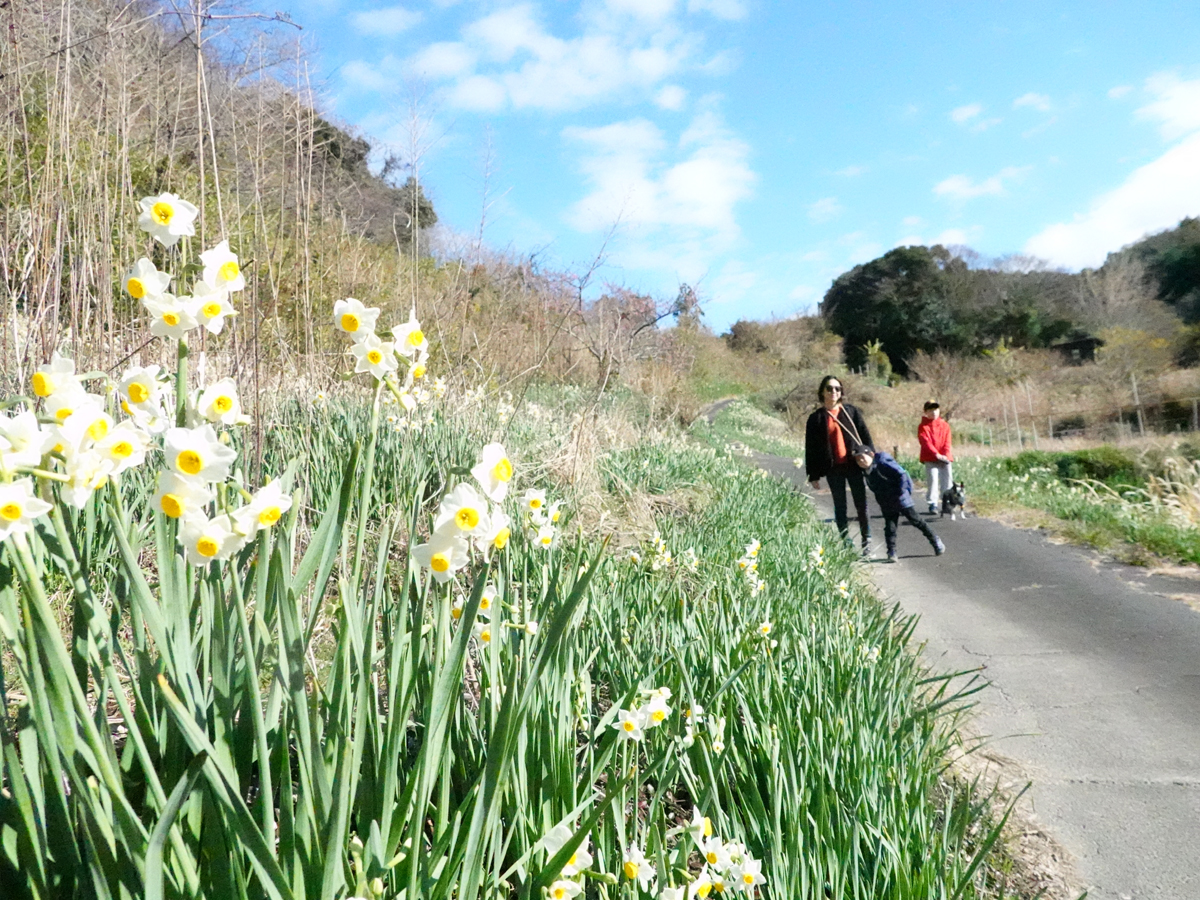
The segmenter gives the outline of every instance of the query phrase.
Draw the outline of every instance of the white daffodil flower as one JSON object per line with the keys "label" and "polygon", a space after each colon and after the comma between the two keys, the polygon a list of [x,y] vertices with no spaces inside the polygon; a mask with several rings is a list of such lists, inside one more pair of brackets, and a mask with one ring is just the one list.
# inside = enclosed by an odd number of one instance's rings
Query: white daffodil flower
{"label": "white daffodil flower", "polygon": [[551,900],[570,900],[578,895],[582,892],[582,886],[576,881],[564,879],[554,881],[548,890],[548,894]]}
{"label": "white daffodil flower", "polygon": [[184,518],[179,539],[184,548],[188,562],[194,565],[203,566],[215,560],[227,560],[245,544],[245,537],[234,530],[232,521],[228,515],[219,515],[210,520],[201,513]]}
{"label": "white daffodil flower", "polygon": [[704,900],[709,897],[715,886],[713,875],[705,866],[697,874],[689,886],[689,895],[690,900],[697,898]]}
{"label": "white daffodil flower", "polygon": [[511,518],[498,507],[493,507],[489,517],[489,528],[477,542],[483,553],[485,562],[490,562],[490,557],[493,551],[503,551],[511,537]]}
{"label": "white daffodil flower", "polygon": [[489,583],[485,587],[482,593],[479,606],[479,614],[485,616],[490,616],[493,605],[498,594],[498,590],[495,585]]}
{"label": "white daffodil flower", "polygon": [[148,409],[156,409],[162,392],[162,387],[158,380],[160,368],[157,364],[146,367],[130,367],[123,374],[117,386],[118,393],[130,407],[144,407]]}
{"label": "white daffodil flower", "polygon": [[193,223],[199,211],[196,206],[172,193],[165,192],[157,196],[144,198],[138,203],[142,211],[139,216],[138,225],[160,243],[168,247],[174,246],[181,237],[195,235]]}
{"label": "white daffodil flower", "polygon": [[684,886],[678,887],[663,887],[659,895],[659,900],[684,900],[686,890]]}
{"label": "white daffodil flower", "polygon": [[441,502],[434,523],[434,532],[441,534],[449,534],[483,538],[491,528],[487,510],[487,501],[481,497],[471,485],[460,482]]}
{"label": "white daffodil flower", "polygon": [[631,843],[624,856],[622,869],[626,878],[631,881],[637,880],[642,891],[648,892],[656,877],[656,871],[646,858],[640,848]]}
{"label": "white daffodil flower", "polygon": [[61,495],[66,503],[77,509],[82,509],[94,493],[105,486],[113,473],[114,463],[93,449],[73,454],[68,460],[65,473],[70,481],[62,485]]}
{"label": "white daffodil flower", "polygon": [[465,540],[455,534],[435,533],[428,543],[415,546],[412,551],[413,558],[423,568],[428,569],[437,583],[444,583],[452,579],[457,571],[465,566],[469,560],[468,546]]}
{"label": "white daffodil flower", "polygon": [[46,398],[65,388],[74,387],[82,388],[74,377],[75,367],[73,360],[61,356],[55,351],[50,362],[38,367],[31,379],[31,386],[34,393],[37,397]]}
{"label": "white daffodil flower", "polygon": [[768,636],[772,630],[772,623],[768,620],[764,620],[758,627],[759,633],[763,636]]}
{"label": "white daffodil flower", "polygon": [[562,500],[556,500],[545,509],[545,516],[547,521],[552,524],[557,524],[561,517],[561,512]]}
{"label": "white daffodil flower", "polygon": [[752,558],[758,557],[757,556],[761,547],[761,543],[756,538],[746,545],[745,555]]}
{"label": "white daffodil flower", "polygon": [[177,473],[209,483],[216,483],[226,479],[237,456],[236,451],[222,444],[211,425],[206,424],[196,428],[169,428],[165,436],[165,452],[167,468]]}
{"label": "white daffodil flower", "polygon": [[174,426],[175,420],[173,412],[169,418],[159,405],[147,403],[139,406],[131,406],[123,400],[122,408],[136,425],[152,435],[162,434],[168,427]]}
{"label": "white daffodil flower", "polygon": [[661,697],[653,697],[646,706],[641,709],[644,715],[644,722],[647,729],[659,726],[665,721],[672,711],[665,698]]}
{"label": "white daffodil flower", "polygon": [[450,612],[451,618],[456,621],[460,620],[463,614],[464,608],[464,600],[461,598],[457,598],[453,603]]}
{"label": "white daffodil flower", "polygon": [[393,343],[383,341],[375,334],[367,334],[351,346],[351,353],[356,358],[355,373],[368,372],[381,381],[391,372],[395,371],[398,366]]}
{"label": "white daffodil flower", "polygon": [[236,530],[247,536],[275,525],[292,506],[292,497],[283,491],[282,482],[277,480],[269,483],[256,492],[248,503],[236,510],[231,514]]}
{"label": "white daffodil flower", "polygon": [[610,726],[618,731],[619,735],[622,739],[638,741],[644,736],[645,717],[640,709],[629,710],[619,709],[616,721]]}
{"label": "white daffodil flower", "polygon": [[95,443],[94,449],[101,457],[111,462],[113,466],[111,474],[116,477],[126,470],[142,464],[150,445],[150,436],[131,421],[126,420],[118,424],[109,431],[105,437]]}
{"label": "white daffodil flower", "polygon": [[168,291],[172,278],[170,274],[158,271],[152,261],[147,258],[143,257],[138,259],[125,277],[124,288],[131,297],[137,300],[141,300],[160,296]]}
{"label": "white daffodil flower", "polygon": [[[678,834],[687,833],[691,838],[698,850],[702,847],[705,840],[713,836],[714,831],[710,817],[703,815],[699,809],[694,807],[691,822],[687,825],[672,829],[667,832],[668,837],[672,837]],[[690,723],[687,730],[691,731]]]}
{"label": "white daffodil flower", "polygon": [[[579,846],[564,865],[561,874],[569,878],[575,877],[592,865],[593,858],[589,851],[590,837],[585,836]],[[545,849],[548,859],[554,857],[570,840],[573,834],[573,829],[565,823],[560,823],[553,828],[543,839],[542,843]]]}
{"label": "white daffodil flower", "polygon": [[539,527],[536,532],[534,543],[543,549],[548,550],[552,549],[557,545],[558,537],[558,531],[552,526],[547,524]]}
{"label": "white daffodil flower", "polygon": [[243,423],[247,418],[243,416],[236,384],[232,378],[223,378],[202,391],[196,401],[196,412],[210,423],[230,426]]}
{"label": "white daffodil flower", "polygon": [[760,861],[747,857],[744,861],[732,867],[729,872],[729,878],[737,891],[749,893],[756,887],[767,882],[761,871],[762,865]]}
{"label": "white daffodil flower", "polygon": [[0,483],[0,540],[4,540],[13,535],[28,533],[33,527],[33,520],[50,511],[52,505],[35,496],[33,479],[23,478],[9,483]]}
{"label": "white daffodil flower", "polygon": [[428,344],[413,309],[407,322],[392,329],[392,333],[396,341],[396,349],[397,353],[409,359],[418,358],[427,352]]}
{"label": "white daffodil flower", "polygon": [[193,312],[199,325],[212,334],[219,334],[222,330],[226,319],[237,314],[226,289],[213,287],[201,280],[193,286]]}
{"label": "white daffodil flower", "polygon": [[484,645],[489,645],[493,636],[493,627],[489,622],[483,621],[477,621],[472,628],[472,635]]}
{"label": "white daffodil flower", "polygon": [[447,390],[447,386],[443,378],[436,378],[433,384],[432,389],[434,396],[440,399],[444,396]]}
{"label": "white daffodil flower", "polygon": [[544,509],[546,505],[546,491],[543,489],[529,489],[524,494],[521,501],[523,506],[531,515],[544,516]]}
{"label": "white daffodil flower", "polygon": [[203,265],[202,280],[215,291],[225,291],[229,292],[240,291],[245,288],[245,280],[239,266],[238,256],[231,251],[227,240],[223,240],[218,245],[200,254],[200,259]]}
{"label": "white daffodil flower", "polygon": [[730,856],[725,844],[721,839],[715,836],[707,837],[701,844],[700,851],[707,865],[715,869],[722,870],[727,869],[731,862]]}
{"label": "white daffodil flower", "polygon": [[157,297],[144,299],[143,304],[152,317],[150,330],[153,335],[178,340],[184,338],[188,332],[197,327],[198,323],[196,316],[196,302],[192,297],[184,296],[179,297],[169,294],[163,294]]}
{"label": "white daffodil flower", "polygon": [[54,433],[41,427],[34,412],[24,411],[12,417],[0,414],[0,462],[3,468],[10,472],[19,467],[37,467],[43,456],[54,447],[56,440]]}
{"label": "white daffodil flower", "polygon": [[335,302],[333,314],[333,321],[336,328],[349,335],[356,340],[373,333],[380,310],[376,308],[368,308],[360,301],[354,298],[349,298]]}
{"label": "white daffodil flower", "polygon": [[86,420],[87,424],[78,436],[83,437],[83,430],[91,426],[95,419],[104,415],[102,398],[88,393],[77,383],[65,385],[45,400],[44,408],[46,414],[50,416],[62,427],[78,414],[80,422]]}
{"label": "white daffodil flower", "polygon": [[213,491],[203,482],[171,472],[161,472],[159,478],[158,488],[151,501],[151,505],[169,517],[176,519],[198,515],[202,516],[204,507],[214,499]]}
{"label": "white daffodil flower", "polygon": [[513,475],[513,467],[502,444],[493,442],[483,447],[480,462],[471,469],[471,474],[479,484],[484,494],[493,502],[500,503],[504,501]]}

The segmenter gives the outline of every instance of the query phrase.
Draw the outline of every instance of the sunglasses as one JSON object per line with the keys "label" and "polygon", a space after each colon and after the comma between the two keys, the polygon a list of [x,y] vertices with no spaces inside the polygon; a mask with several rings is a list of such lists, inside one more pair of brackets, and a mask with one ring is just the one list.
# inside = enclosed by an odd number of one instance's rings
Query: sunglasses
{"label": "sunglasses", "polygon": [[827,393],[834,393],[832,392],[842,393],[843,389],[839,386],[831,385],[827,385],[825,389]]}

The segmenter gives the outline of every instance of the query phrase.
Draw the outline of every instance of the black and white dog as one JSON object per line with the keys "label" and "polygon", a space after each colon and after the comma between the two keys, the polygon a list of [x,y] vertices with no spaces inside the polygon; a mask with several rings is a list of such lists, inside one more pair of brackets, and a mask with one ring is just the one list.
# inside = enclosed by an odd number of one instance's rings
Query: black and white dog
{"label": "black and white dog", "polygon": [[965,504],[965,486],[963,482],[958,482],[942,493],[941,502],[941,516],[944,517],[949,511],[952,521],[956,519],[959,513],[966,519]]}

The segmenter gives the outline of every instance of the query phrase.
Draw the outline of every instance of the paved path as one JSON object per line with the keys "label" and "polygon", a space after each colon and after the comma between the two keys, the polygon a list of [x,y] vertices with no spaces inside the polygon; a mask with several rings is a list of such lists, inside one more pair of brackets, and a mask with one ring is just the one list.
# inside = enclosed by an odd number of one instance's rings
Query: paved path
{"label": "paved path", "polygon": [[[1089,551],[1050,543],[1038,534],[976,517],[952,522],[947,518],[931,523],[948,545],[948,554],[936,559],[924,538],[907,524],[899,528],[899,564],[874,564],[869,570],[884,597],[921,616],[916,635],[931,666],[946,671],[980,667],[994,688],[980,695],[976,726],[1000,753],[1016,760],[1032,780],[1031,799],[1038,818],[1073,856],[1092,900],[1200,900],[1200,614],[1181,599],[1200,600],[1200,580],[1149,575],[1145,570],[1105,562]],[[788,459],[755,454],[758,464],[809,491],[802,472]],[[825,490],[813,498],[827,516],[833,515],[829,494]],[[882,545],[882,522],[872,504],[874,538]]]}

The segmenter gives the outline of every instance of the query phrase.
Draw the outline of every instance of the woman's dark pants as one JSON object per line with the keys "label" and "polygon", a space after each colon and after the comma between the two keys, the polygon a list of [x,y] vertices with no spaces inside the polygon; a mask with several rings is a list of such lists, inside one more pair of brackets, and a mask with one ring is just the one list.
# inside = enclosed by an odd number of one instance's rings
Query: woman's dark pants
{"label": "woman's dark pants", "polygon": [[937,537],[925,520],[918,515],[913,507],[908,507],[900,510],[897,515],[884,515],[884,532],[887,551],[890,556],[895,554],[897,534],[899,519],[902,516],[922,533],[936,549],[937,543]]}
{"label": "woman's dark pants", "polygon": [[844,539],[849,541],[846,490],[848,484],[854,504],[863,543],[870,539],[870,524],[868,513],[865,482],[862,471],[856,466],[852,469],[830,471],[826,476],[833,500],[835,522]]}

